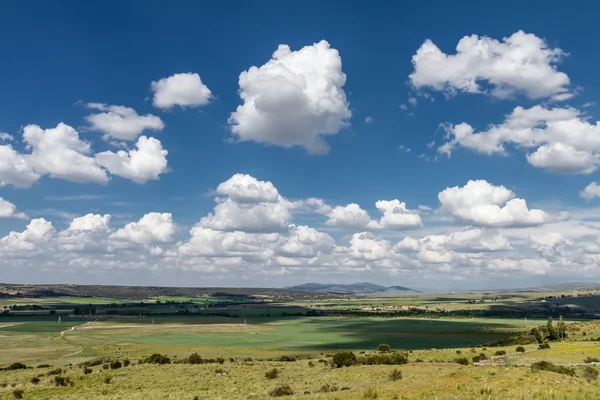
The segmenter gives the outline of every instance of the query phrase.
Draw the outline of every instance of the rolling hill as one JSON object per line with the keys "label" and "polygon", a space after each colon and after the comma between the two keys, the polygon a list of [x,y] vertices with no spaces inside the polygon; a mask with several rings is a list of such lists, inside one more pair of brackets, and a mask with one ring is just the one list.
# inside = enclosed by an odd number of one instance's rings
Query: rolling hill
{"label": "rolling hill", "polygon": [[326,292],[344,294],[363,294],[384,295],[412,293],[418,293],[418,291],[406,287],[398,286],[393,286],[387,287],[366,282],[350,284],[324,284],[312,282],[288,287],[285,289],[318,292]]}

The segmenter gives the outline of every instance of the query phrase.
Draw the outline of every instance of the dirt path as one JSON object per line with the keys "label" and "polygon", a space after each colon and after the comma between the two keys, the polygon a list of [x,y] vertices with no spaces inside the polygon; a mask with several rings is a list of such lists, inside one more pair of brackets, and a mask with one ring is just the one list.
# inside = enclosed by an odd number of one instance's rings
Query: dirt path
{"label": "dirt path", "polygon": [[78,345],[74,345],[68,342],[65,338],[66,334],[73,331],[77,328],[85,326],[90,324],[94,321],[87,321],[89,322],[83,324],[71,327],[71,328],[64,331],[60,332],[60,335],[54,339],[55,341],[62,340],[69,346],[73,346],[78,348],[78,350],[72,353],[66,355],[63,357],[68,357],[76,355],[84,351],[83,347]]}

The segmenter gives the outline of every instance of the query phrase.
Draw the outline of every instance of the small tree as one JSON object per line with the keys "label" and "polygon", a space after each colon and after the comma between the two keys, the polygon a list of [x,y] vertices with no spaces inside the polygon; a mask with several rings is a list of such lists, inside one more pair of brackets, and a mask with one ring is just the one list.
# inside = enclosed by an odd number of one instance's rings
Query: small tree
{"label": "small tree", "polygon": [[551,316],[548,319],[546,326],[548,333],[548,340],[557,340],[558,338],[557,332],[556,331],[553,325],[553,320]]}
{"label": "small tree", "polygon": [[336,353],[333,357],[332,362],[333,364],[336,368],[345,367],[351,366],[356,364],[357,360],[357,359],[356,355],[352,352],[344,351],[346,352],[342,352]]}
{"label": "small tree", "polygon": [[557,328],[558,337],[561,339],[567,338],[566,337],[566,325],[564,321],[562,316],[560,316]]}
{"label": "small tree", "polygon": [[383,343],[378,346],[378,351],[383,352],[388,352],[392,349],[391,348],[388,344],[385,343]]}

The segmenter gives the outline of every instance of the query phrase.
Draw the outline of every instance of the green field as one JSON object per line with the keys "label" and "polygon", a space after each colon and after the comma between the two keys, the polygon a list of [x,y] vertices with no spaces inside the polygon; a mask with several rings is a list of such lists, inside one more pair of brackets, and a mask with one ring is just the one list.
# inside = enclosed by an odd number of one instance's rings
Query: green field
{"label": "green field", "polygon": [[[536,341],[524,345],[525,353],[516,352],[516,346],[490,347],[490,343],[546,324],[546,319],[470,318],[392,317],[384,311],[405,305],[443,307],[447,310],[484,308],[500,303],[504,306],[514,302],[520,306],[534,295],[508,295],[502,299],[473,303],[481,295],[424,296],[405,298],[297,301],[288,303],[259,304],[226,302],[227,307],[212,302],[207,315],[198,314],[207,298],[160,297],[161,305],[150,297],[145,307],[123,301],[116,307],[107,305],[111,298],[81,298],[71,302],[69,298],[49,298],[36,304],[60,305],[64,310],[94,304],[102,310],[115,310],[118,314],[63,316],[28,316],[11,315],[0,318],[0,367],[20,362],[32,367],[47,363],[54,367],[0,372],[0,399],[14,399],[16,391],[23,391],[23,399],[195,399],[270,399],[269,391],[282,384],[289,385],[295,394],[283,398],[304,399],[373,399],[374,391],[379,399],[540,399],[600,399],[600,384],[584,377],[584,368],[592,368],[584,360],[600,358],[600,321],[580,321],[567,318],[568,338],[560,342],[551,342],[550,349],[540,350]],[[339,369],[330,367],[331,355],[340,351],[352,351],[359,356],[375,355],[381,342],[408,356],[408,364],[401,365],[402,380],[392,381],[387,377],[396,365],[362,365]],[[294,316],[305,311],[325,308],[337,310],[367,309],[366,313],[352,316]],[[531,371],[531,363],[549,361],[573,370],[573,375]],[[223,364],[192,365],[174,362],[186,359],[193,352],[205,358],[223,358]],[[136,363],[153,353],[165,355],[175,363],[161,366]],[[596,308],[597,297],[559,299]],[[107,362],[126,359],[134,362],[129,367],[112,370]],[[104,360],[85,375],[80,363],[97,359]],[[72,385],[56,386],[54,373],[71,380]],[[265,372],[273,367],[280,371],[275,380],[265,378]],[[282,356],[298,358],[295,362],[274,361]],[[484,353],[486,360],[474,364],[472,358]],[[456,364],[457,357],[466,357],[468,366]]]}

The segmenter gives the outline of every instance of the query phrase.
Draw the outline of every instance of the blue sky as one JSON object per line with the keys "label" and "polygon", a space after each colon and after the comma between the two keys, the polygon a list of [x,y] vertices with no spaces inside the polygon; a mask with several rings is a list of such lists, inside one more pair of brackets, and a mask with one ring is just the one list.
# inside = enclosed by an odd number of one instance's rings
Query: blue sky
{"label": "blue sky", "polygon": [[595,71],[599,55],[592,51],[597,4],[580,3],[577,7],[561,2],[506,2],[496,6],[478,2],[410,4],[378,2],[177,2],[176,6],[154,1],[56,2],[23,2],[4,3],[0,15],[3,61],[0,66],[0,131],[6,134],[0,148],[0,281],[194,285],[277,286],[316,280],[332,282],[372,281],[435,290],[523,286],[571,280],[594,280],[599,271],[596,174],[600,158],[600,130],[597,126],[599,79]]}

